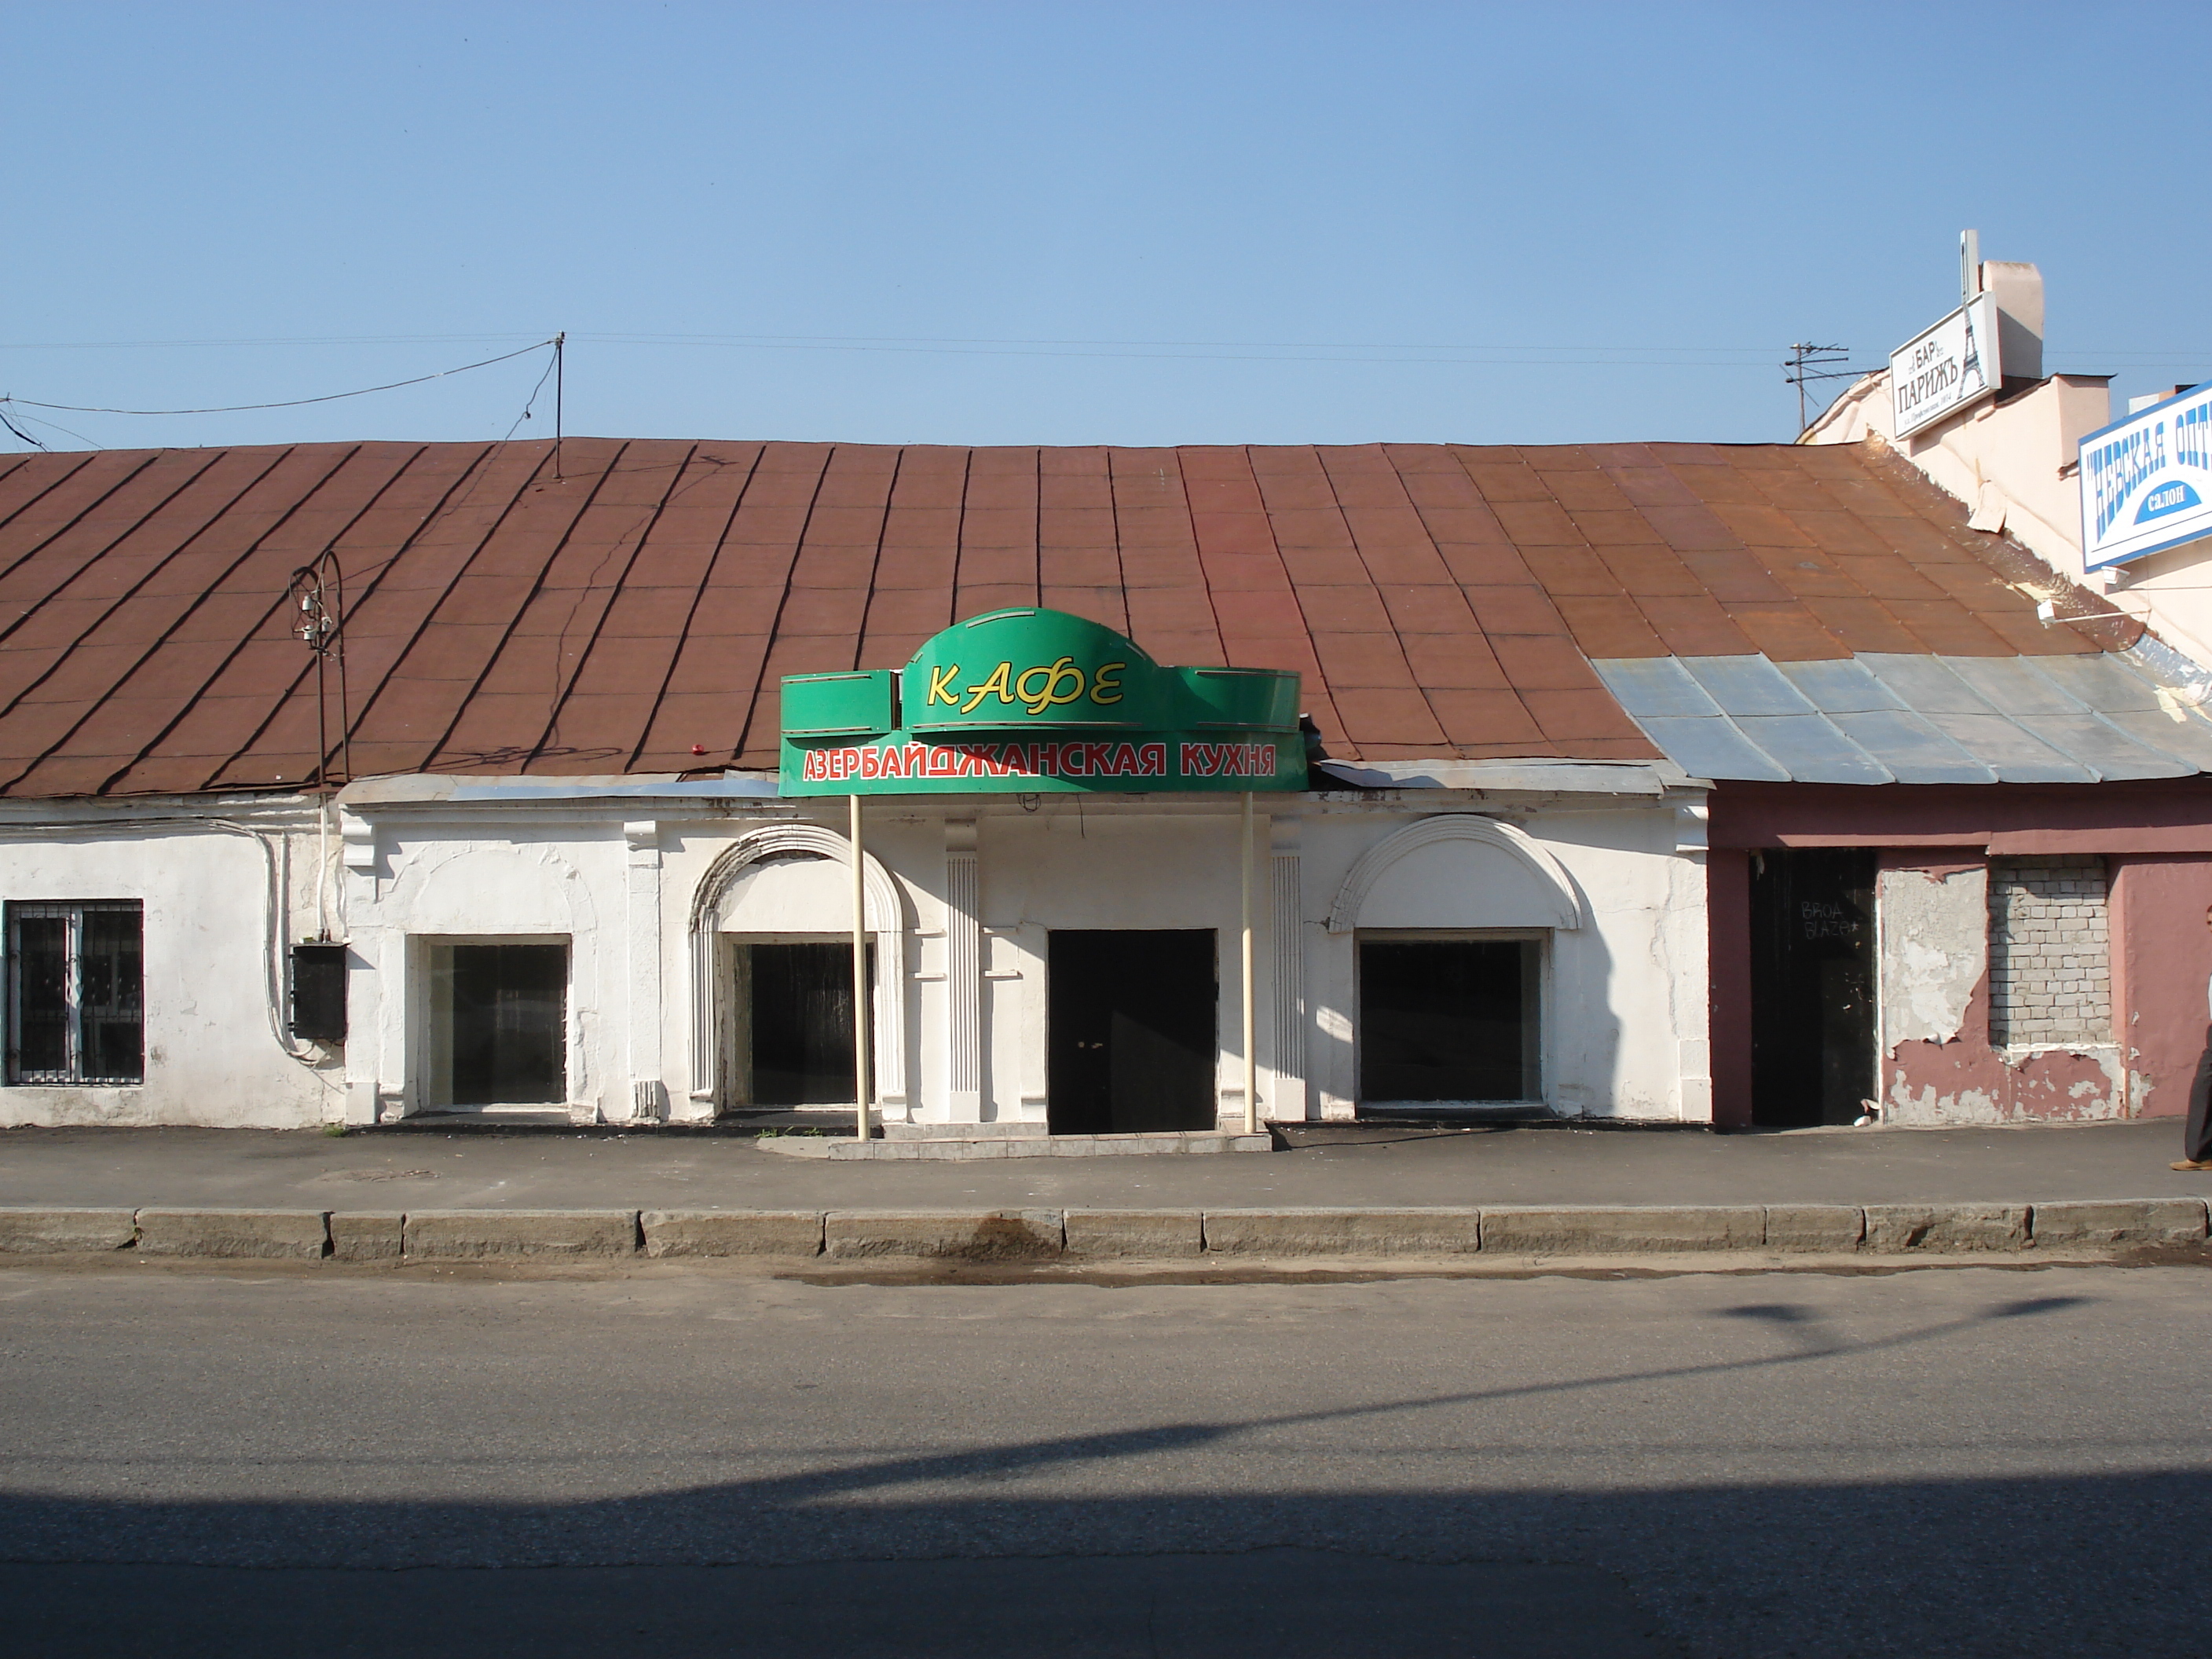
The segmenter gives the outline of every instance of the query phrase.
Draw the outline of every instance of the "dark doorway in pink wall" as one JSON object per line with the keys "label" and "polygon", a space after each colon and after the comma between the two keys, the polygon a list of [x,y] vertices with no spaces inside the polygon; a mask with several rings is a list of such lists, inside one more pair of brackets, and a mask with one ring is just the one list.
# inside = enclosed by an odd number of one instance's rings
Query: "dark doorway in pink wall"
{"label": "dark doorway in pink wall", "polygon": [[1753,1007],[1753,1120],[1759,1127],[1789,1127],[1851,1123],[1875,1089],[1874,854],[1867,849],[1767,849],[1752,860]]}

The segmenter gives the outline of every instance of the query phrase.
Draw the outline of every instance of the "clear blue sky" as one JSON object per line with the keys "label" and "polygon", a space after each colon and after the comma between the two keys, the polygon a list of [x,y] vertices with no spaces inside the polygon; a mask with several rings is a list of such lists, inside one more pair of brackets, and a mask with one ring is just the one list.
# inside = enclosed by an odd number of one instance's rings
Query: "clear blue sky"
{"label": "clear blue sky", "polygon": [[[2120,374],[2118,393],[2212,376],[2202,96],[2212,8],[2057,5],[994,4],[226,5],[11,7],[5,22],[0,393],[58,403],[167,408],[310,396],[445,368],[568,331],[568,429],[604,434],[1020,443],[1787,439],[1796,408],[1777,365],[1792,339],[1842,342],[1869,364],[1955,303],[1957,232],[1978,226],[1985,257],[2038,261],[2048,283],[2050,368]],[[27,410],[104,446],[503,435],[538,380],[540,355],[398,393],[265,413],[152,419]]]}

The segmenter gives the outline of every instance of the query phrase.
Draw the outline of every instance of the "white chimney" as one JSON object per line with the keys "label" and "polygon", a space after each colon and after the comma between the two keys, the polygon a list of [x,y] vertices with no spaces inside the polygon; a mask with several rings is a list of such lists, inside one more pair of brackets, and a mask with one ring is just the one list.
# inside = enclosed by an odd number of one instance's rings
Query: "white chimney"
{"label": "white chimney", "polygon": [[1993,295],[1999,314],[1999,345],[2002,370],[2005,380],[2037,380],[2043,378],[2043,343],[2045,329],[2044,287],[2039,267],[2031,263],[1985,261],[1979,267],[1980,291]]}

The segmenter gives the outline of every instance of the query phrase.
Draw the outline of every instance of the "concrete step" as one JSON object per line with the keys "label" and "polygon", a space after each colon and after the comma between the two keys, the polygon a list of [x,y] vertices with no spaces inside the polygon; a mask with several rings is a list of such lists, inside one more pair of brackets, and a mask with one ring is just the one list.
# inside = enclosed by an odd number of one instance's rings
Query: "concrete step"
{"label": "concrete step", "polygon": [[[1271,1135],[1198,1132],[1097,1135],[1002,1134],[884,1138],[861,1142],[855,1138],[799,1135],[763,1136],[762,1148],[789,1156],[842,1161],[966,1161],[1022,1158],[1192,1155],[1271,1152],[1275,1144]],[[916,1126],[887,1126],[887,1129]]]}

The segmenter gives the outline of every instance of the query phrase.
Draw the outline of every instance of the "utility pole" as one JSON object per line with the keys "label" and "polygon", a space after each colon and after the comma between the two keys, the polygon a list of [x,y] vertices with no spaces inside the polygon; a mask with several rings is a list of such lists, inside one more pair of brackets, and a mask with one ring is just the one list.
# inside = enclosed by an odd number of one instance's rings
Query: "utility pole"
{"label": "utility pole", "polygon": [[565,331],[557,332],[553,341],[556,386],[556,436],[553,449],[553,460],[556,482],[561,481],[561,453],[563,419]]}

